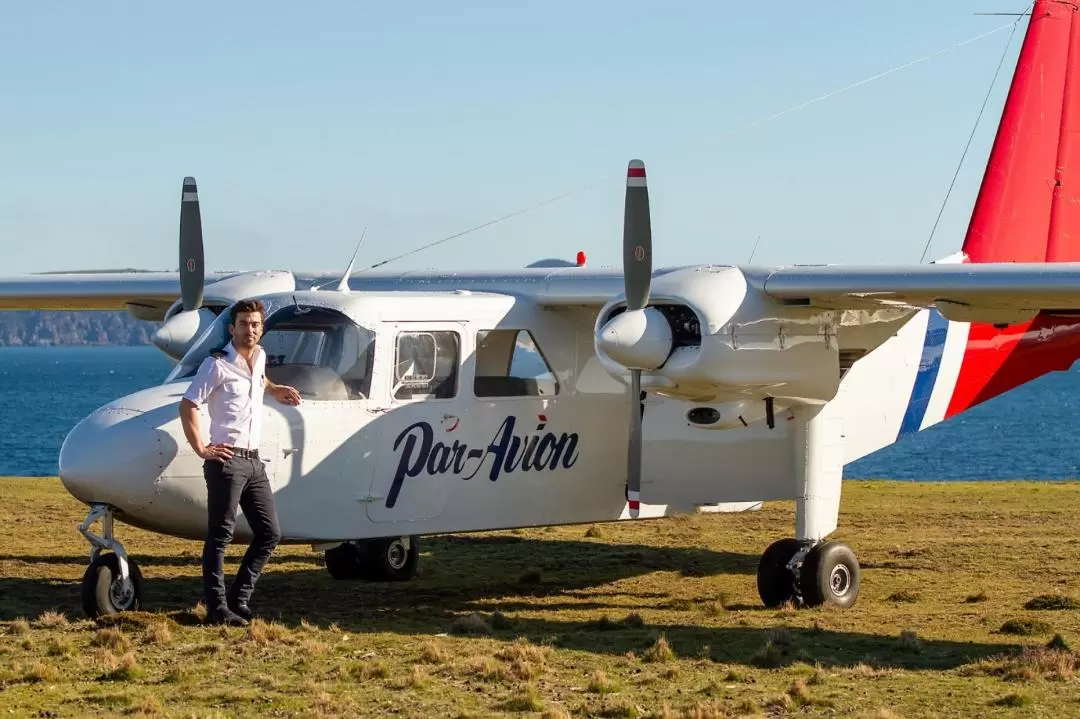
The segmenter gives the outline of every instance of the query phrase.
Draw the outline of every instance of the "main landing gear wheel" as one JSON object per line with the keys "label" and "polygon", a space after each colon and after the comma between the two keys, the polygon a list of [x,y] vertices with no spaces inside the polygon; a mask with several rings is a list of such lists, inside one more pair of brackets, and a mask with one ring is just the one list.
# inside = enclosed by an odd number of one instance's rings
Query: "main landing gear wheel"
{"label": "main landing gear wheel", "polygon": [[800,586],[804,602],[808,606],[816,606],[826,603],[832,604],[840,608],[850,608],[855,602],[861,585],[861,573],[859,564],[852,549],[838,542],[824,542],[813,547],[807,555],[800,572]]}
{"label": "main landing gear wheel", "polygon": [[[91,561],[83,576],[81,588],[81,600],[84,611],[89,618],[94,618],[126,611],[139,610],[142,605],[142,576],[138,566],[128,556],[123,546],[114,536],[114,520],[112,508],[107,505],[95,504],[90,507],[87,519],[77,528],[91,544]],[[102,523],[102,533],[98,535],[90,531],[90,527],[100,519]]]}
{"label": "main landing gear wheel", "polygon": [[797,539],[788,538],[777,541],[768,547],[760,559],[757,574],[757,584],[760,598],[767,607],[778,607],[788,601],[798,601],[798,589],[795,575],[787,566],[803,546]]}
{"label": "main landing gear wheel", "polygon": [[855,603],[861,584],[860,567],[853,551],[844,544],[831,541],[814,545],[790,538],[777,541],[766,549],[759,563],[757,578],[759,595],[766,606],[777,607],[789,601],[801,606],[812,607],[828,603],[841,608],[849,608]]}
{"label": "main landing gear wheel", "polygon": [[333,578],[341,580],[364,579],[379,581],[404,581],[415,577],[420,549],[418,536],[349,541],[328,550],[324,554],[327,570]]}

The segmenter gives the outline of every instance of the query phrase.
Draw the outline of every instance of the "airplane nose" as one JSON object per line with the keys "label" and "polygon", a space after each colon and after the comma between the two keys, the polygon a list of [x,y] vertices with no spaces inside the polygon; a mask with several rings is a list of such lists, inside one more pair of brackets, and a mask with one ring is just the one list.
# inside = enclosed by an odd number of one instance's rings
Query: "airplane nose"
{"label": "airplane nose", "polygon": [[165,463],[157,431],[140,410],[116,407],[105,407],[96,411],[76,425],[67,436],[60,450],[59,467],[61,481],[74,497],[88,503],[107,503],[119,509],[133,510],[146,505],[153,499],[156,481],[164,471]]}

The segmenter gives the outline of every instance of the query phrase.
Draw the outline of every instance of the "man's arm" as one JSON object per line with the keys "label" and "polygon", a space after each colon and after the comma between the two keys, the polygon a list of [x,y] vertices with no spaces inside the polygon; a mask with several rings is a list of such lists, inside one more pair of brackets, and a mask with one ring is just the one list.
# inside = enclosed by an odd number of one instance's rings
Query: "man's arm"
{"label": "man's arm", "polygon": [[206,460],[214,459],[225,461],[232,457],[231,450],[213,444],[203,445],[198,413],[199,406],[205,403],[219,382],[216,363],[212,358],[207,358],[200,367],[180,402],[179,413],[186,439],[197,455]]}

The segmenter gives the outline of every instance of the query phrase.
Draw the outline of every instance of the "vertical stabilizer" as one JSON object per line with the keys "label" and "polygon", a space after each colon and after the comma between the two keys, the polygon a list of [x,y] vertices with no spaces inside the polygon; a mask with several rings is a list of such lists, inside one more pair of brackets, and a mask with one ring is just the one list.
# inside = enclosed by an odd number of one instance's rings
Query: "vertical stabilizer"
{"label": "vertical stabilizer", "polygon": [[1080,152],[1075,137],[1080,119],[1077,104],[1080,100],[1080,23],[1076,0],[1036,0],[963,247],[970,262],[1015,262],[1072,261],[1080,259],[1080,184],[1076,179],[1080,166]]}
{"label": "vertical stabilizer", "polygon": [[[1075,135],[1080,128],[1080,0],[1036,0],[962,250],[968,262],[1059,262],[1080,260],[1080,143]],[[1040,314],[1032,322],[1001,327],[972,323],[959,375],[945,416],[950,416],[1050,372],[1068,369],[1080,356],[1080,317]]]}

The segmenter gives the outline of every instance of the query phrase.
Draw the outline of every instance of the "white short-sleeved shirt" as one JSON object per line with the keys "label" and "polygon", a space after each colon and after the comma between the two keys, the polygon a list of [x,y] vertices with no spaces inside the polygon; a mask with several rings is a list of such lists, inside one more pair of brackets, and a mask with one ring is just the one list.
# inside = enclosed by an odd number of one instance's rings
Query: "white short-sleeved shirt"
{"label": "white short-sleeved shirt", "polygon": [[188,389],[183,396],[198,406],[206,405],[210,419],[210,444],[222,444],[248,449],[258,449],[260,441],[262,410],[265,381],[265,350],[256,344],[252,371],[231,342],[224,347],[224,357],[207,357],[200,366]]}

